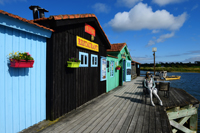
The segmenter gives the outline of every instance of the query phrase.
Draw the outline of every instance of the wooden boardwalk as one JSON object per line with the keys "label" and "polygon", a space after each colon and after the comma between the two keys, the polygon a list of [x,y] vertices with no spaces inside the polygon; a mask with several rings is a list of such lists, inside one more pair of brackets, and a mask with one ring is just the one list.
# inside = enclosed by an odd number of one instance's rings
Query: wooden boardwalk
{"label": "wooden boardwalk", "polygon": [[[114,90],[95,99],[89,103],[68,114],[62,119],[58,122],[40,131],[42,133],[74,133],[72,132],[81,133],[112,133],[110,132],[117,133],[160,133],[169,133],[172,131],[166,112],[164,111],[164,107],[159,106],[157,100],[154,100],[156,106],[154,107],[150,105],[149,97],[146,104],[145,104],[143,93],[142,82],[145,77],[138,77],[130,82],[125,83],[125,86],[119,87]],[[167,102],[163,103],[168,106]]]}

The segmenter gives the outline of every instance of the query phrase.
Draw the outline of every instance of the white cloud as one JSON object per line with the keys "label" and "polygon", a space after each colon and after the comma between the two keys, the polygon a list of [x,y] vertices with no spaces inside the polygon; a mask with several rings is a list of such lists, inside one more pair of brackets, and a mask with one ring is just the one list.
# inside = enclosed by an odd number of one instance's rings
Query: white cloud
{"label": "white cloud", "polygon": [[25,2],[27,0],[0,0],[0,5],[5,5],[3,4],[8,3],[20,1]]}
{"label": "white cloud", "polygon": [[152,32],[153,33],[159,33],[159,30],[154,29]]}
{"label": "white cloud", "polygon": [[152,60],[152,58],[146,57],[133,57],[132,55],[132,59],[137,62],[143,61],[147,61]]}
{"label": "white cloud", "polygon": [[184,60],[183,62],[190,62],[199,61],[200,60],[200,56],[196,56],[198,57],[192,57]]}
{"label": "white cloud", "polygon": [[148,46],[154,45],[155,43],[155,41],[151,40],[150,40],[147,45]]}
{"label": "white cloud", "polygon": [[[154,44],[159,43],[166,41],[166,39],[173,37],[175,34],[174,32],[170,32],[172,33],[165,34],[160,36],[158,39],[154,40],[150,40],[146,46],[156,45]],[[155,39],[155,37],[152,38]]]}
{"label": "white cloud", "polygon": [[117,5],[122,6],[124,6],[130,8],[132,7],[139,2],[144,1],[142,0],[117,0]]}
{"label": "white cloud", "polygon": [[94,12],[101,13],[108,13],[110,11],[110,7],[105,4],[101,3],[97,3],[91,7],[96,11]]}
{"label": "white cloud", "polygon": [[113,29],[118,31],[133,30],[139,30],[144,29],[155,30],[164,29],[173,31],[174,30],[178,30],[183,25],[186,20],[187,16],[187,13],[184,13],[176,17],[172,14],[165,10],[158,10],[154,12],[153,12],[151,7],[146,4],[140,3],[137,4],[137,5],[132,8],[129,12],[118,12],[115,16],[108,24],[112,26]]}
{"label": "white cloud", "polygon": [[190,10],[192,11],[198,8],[198,4],[197,4]]}
{"label": "white cloud", "polygon": [[152,0],[152,2],[158,4],[159,6],[163,6],[169,4],[180,3],[188,0]]}
{"label": "white cloud", "polygon": [[162,35],[155,41],[158,43],[163,42],[167,39],[172,37],[176,34],[173,32],[169,34],[166,34]]}

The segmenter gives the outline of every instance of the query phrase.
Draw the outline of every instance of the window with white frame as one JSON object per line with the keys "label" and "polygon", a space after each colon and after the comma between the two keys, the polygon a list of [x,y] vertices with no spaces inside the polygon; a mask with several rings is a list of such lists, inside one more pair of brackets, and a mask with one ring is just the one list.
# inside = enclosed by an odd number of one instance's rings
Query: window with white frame
{"label": "window with white frame", "polygon": [[81,60],[81,62],[79,66],[80,67],[88,67],[88,53],[83,52],[79,52],[79,60]]}
{"label": "window with white frame", "polygon": [[91,67],[98,67],[98,55],[91,54]]}

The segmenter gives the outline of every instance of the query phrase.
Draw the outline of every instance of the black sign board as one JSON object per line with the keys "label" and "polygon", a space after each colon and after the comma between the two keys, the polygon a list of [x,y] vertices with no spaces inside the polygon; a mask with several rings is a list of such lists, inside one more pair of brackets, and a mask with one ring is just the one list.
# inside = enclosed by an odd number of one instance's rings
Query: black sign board
{"label": "black sign board", "polygon": [[107,61],[107,68],[109,68],[109,61]]}
{"label": "black sign board", "polygon": [[127,69],[127,75],[131,75],[131,69]]}

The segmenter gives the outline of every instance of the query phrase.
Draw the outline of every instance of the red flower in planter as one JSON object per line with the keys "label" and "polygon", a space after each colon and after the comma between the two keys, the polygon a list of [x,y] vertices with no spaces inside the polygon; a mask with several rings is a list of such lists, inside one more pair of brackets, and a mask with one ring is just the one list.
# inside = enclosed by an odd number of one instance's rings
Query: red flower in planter
{"label": "red flower in planter", "polygon": [[26,52],[22,53],[18,52],[13,53],[15,52],[9,54],[9,59],[11,64],[10,67],[21,68],[32,68],[34,63],[34,60],[28,52]]}

